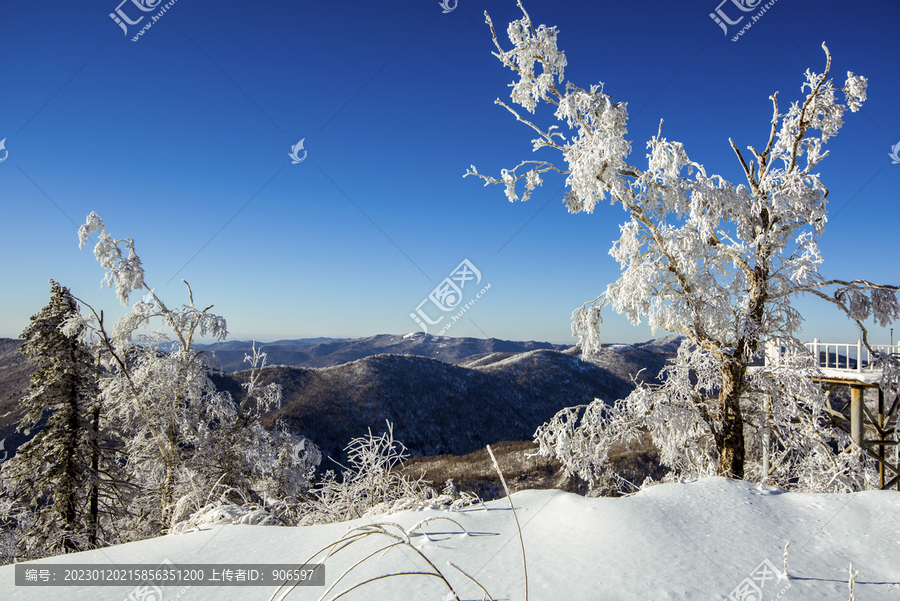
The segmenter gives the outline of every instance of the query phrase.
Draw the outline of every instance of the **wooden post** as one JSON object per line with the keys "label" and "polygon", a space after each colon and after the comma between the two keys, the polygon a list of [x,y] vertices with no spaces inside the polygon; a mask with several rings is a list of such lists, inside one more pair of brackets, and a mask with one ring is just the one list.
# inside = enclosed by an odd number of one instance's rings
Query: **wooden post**
{"label": "wooden post", "polygon": [[767,394],[764,406],[764,419],[761,444],[762,444],[762,470],[763,476],[761,482],[764,486],[767,484],[770,468],[770,450],[771,446],[769,416],[771,408],[771,400]]}
{"label": "wooden post", "polygon": [[[884,440],[884,436],[883,429],[885,425],[884,421],[884,392],[879,386],[878,391],[878,422],[879,440],[883,442]],[[879,447],[879,490],[883,490],[885,487],[885,469],[884,465],[885,455],[885,447],[883,443]]]}
{"label": "wooden post", "polygon": [[781,347],[780,340],[774,339],[769,339],[765,341],[764,350],[764,364],[767,366],[774,366],[778,364],[781,357]]}
{"label": "wooden post", "polygon": [[851,383],[851,399],[850,410],[851,424],[850,428],[852,441],[861,447],[864,447],[864,394],[865,388]]}

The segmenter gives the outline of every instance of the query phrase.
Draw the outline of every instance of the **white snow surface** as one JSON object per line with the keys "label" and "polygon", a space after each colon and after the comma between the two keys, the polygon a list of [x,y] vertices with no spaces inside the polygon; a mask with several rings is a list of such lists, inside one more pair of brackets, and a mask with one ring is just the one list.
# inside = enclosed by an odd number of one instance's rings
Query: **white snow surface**
{"label": "white snow surface", "polygon": [[[859,372],[849,369],[825,368],[820,367],[814,374],[811,370],[809,375],[814,378],[820,378],[835,380],[839,380],[849,382],[854,381],[869,385],[881,383],[883,371],[866,370]],[[752,373],[760,370],[764,367],[756,366],[752,366],[747,369]]]}
{"label": "white snow surface", "polygon": [[[858,600],[900,600],[900,492],[870,491],[851,494],[801,494],[723,478],[710,478],[689,482],[657,485],[626,498],[586,498],[557,490],[523,491],[512,496],[524,534],[530,600],[607,600],[726,599],[748,579],[762,588],[762,600],[848,600],[848,569],[851,561],[859,573],[853,589]],[[37,568],[43,563],[142,563],[156,566],[166,560],[176,563],[302,563],[315,551],[338,539],[351,527],[380,521],[397,523],[408,529],[427,517],[451,517],[468,530],[468,535],[444,519],[423,526],[430,536],[414,535],[411,542],[442,570],[464,600],[481,600],[481,592],[446,563],[452,561],[478,580],[497,601],[526,599],[521,548],[513,515],[505,499],[456,512],[427,509],[322,526],[298,527],[234,525],[205,527],[200,531],[26,563]],[[15,587],[13,565],[0,567],[0,599],[125,601],[134,587]],[[422,599],[440,601],[448,592],[439,581],[418,575],[380,579],[341,598],[375,601]],[[426,567],[409,548],[398,547],[367,561],[344,578],[328,599],[358,582],[377,575]],[[269,587],[196,587],[164,589],[162,601],[268,600],[274,591]],[[348,567],[387,541],[371,537],[324,563],[328,586]],[[782,572],[784,545],[790,541],[787,564],[789,579],[761,579],[759,569],[767,561]],[[287,599],[318,599],[326,589],[318,587],[297,588]]]}

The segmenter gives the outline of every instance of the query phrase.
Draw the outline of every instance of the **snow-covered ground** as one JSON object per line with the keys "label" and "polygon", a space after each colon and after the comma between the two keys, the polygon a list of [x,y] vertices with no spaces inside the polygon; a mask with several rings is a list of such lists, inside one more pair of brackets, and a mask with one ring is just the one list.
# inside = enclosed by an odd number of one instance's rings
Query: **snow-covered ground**
{"label": "snow-covered ground", "polygon": [[[586,498],[559,491],[524,491],[512,495],[523,531],[527,557],[529,600],[628,600],[701,599],[839,601],[848,599],[848,569],[851,561],[859,572],[853,590],[858,600],[900,600],[900,492],[873,491],[851,494],[803,494],[761,489],[750,483],[718,477],[691,482],[654,486],[629,498]],[[159,564],[166,560],[178,564],[267,564],[302,563],[315,551],[340,538],[350,528],[384,520],[410,528],[427,517],[444,516],[456,520],[469,534],[447,520],[431,521],[410,541],[442,571],[464,600],[482,600],[482,593],[446,562],[452,561],[479,581],[495,600],[524,600],[526,596],[521,549],[514,518],[505,499],[462,511],[420,510],[326,526],[295,528],[233,525],[205,527],[200,531],[23,564],[34,568],[43,563]],[[135,587],[14,587],[14,566],[0,567],[0,599],[120,601],[152,599],[135,593]],[[419,600],[441,601],[448,590],[434,578],[404,575],[371,583],[342,598],[376,601]],[[368,560],[344,578],[327,599],[368,577],[427,568],[410,548],[398,547]],[[271,587],[163,587],[161,600],[268,600],[274,591]],[[345,569],[389,541],[370,537],[325,562],[326,583],[330,586]],[[306,587],[295,590],[287,599],[319,599],[326,588]],[[787,562],[789,580],[780,579],[785,542],[791,542]]]}

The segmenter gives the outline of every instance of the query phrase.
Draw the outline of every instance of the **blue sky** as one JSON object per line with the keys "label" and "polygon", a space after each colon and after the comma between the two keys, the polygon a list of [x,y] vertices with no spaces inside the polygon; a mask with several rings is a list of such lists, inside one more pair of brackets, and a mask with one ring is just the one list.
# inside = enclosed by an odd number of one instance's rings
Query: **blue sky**
{"label": "blue sky", "polygon": [[[0,98],[0,134],[10,155],[0,165],[0,189],[4,218],[0,224],[0,336],[16,337],[48,299],[51,277],[112,319],[125,314],[111,290],[99,288],[103,273],[88,248],[78,251],[76,230],[91,210],[99,213],[113,237],[133,237],[150,285],[171,306],[187,300],[181,278],[191,283],[196,302],[227,318],[232,338],[356,337],[421,330],[409,315],[465,258],[478,268],[488,289],[446,335],[570,342],[570,313],[618,277],[619,267],[607,253],[626,215],[617,206],[599,206],[593,215],[569,215],[561,204],[563,176],[549,177],[528,203],[508,203],[501,188],[462,177],[470,163],[489,175],[531,157],[531,132],[492,101],[508,97],[513,74],[492,57],[485,9],[501,30],[521,15],[513,0],[463,1],[445,15],[436,0],[378,2],[256,2],[179,0],[135,42],[130,39],[150,18],[123,31],[110,17],[119,0],[78,3],[51,1],[38,3],[0,2],[0,37],[5,57]],[[830,221],[821,242],[825,276],[897,283],[898,166],[887,155],[900,138],[897,32],[900,3],[780,0],[735,43],[709,18],[718,1],[614,3],[528,1],[525,6],[536,24],[556,25],[569,62],[565,77],[583,88],[602,80],[616,100],[628,102],[632,163],[644,165],[645,144],[664,117],[664,136],[683,143],[692,159],[738,183],[742,176],[727,137],[742,147],[765,144],[771,115],[770,94],[779,90],[782,107],[799,98],[803,71],[824,68],[823,39],[834,55],[833,76],[840,87],[848,70],[869,78],[869,99],[860,113],[850,114],[819,170],[830,193]],[[797,305],[807,319],[803,338],[831,341],[856,340],[856,328],[820,301],[801,299]],[[608,313],[602,335],[604,342],[632,342],[651,338],[650,330]],[[287,153],[302,138],[307,157],[294,165]],[[129,0],[120,9],[133,20],[143,13]],[[544,127],[555,122],[546,106],[535,117]],[[888,329],[873,328],[875,342],[887,343]]]}

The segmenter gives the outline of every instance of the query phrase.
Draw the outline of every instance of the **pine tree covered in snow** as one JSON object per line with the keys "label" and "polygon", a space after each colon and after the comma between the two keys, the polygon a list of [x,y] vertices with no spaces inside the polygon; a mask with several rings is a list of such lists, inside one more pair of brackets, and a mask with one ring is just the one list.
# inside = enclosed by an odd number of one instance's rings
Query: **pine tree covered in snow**
{"label": "pine tree covered in snow", "polygon": [[93,355],[75,336],[62,333],[62,325],[80,309],[68,289],[51,280],[51,301],[41,311],[31,317],[31,324],[21,335],[24,341],[19,350],[39,366],[32,375],[28,394],[19,401],[24,414],[18,426],[19,431],[35,431],[34,436],[19,448],[16,455],[0,466],[0,482],[8,502],[26,510],[17,555],[24,557],[78,551],[96,546],[103,537],[100,526],[101,518],[115,502],[116,483],[109,477],[116,473],[115,462],[110,460],[111,451],[101,438],[101,406],[98,383],[99,374]]}
{"label": "pine tree covered in snow", "polygon": [[[636,324],[646,317],[650,325],[687,337],[661,387],[642,386],[610,409],[601,401],[561,412],[535,434],[543,453],[557,455],[569,470],[591,480],[606,471],[609,446],[649,430],[665,464],[681,475],[763,476],[756,465],[745,465],[745,440],[758,446],[763,432],[772,430],[772,467],[767,477],[807,489],[864,487],[871,472],[859,469],[861,450],[828,426],[822,390],[807,377],[816,367],[796,336],[802,319],[790,302],[800,294],[810,293],[836,305],[858,324],[866,337],[864,321],[872,317],[882,326],[898,318],[897,288],[864,281],[826,280],[818,271],[823,259],[816,244],[825,227],[827,190],[815,170],[828,154],[822,146],[841,129],[846,108],[855,113],[865,99],[867,80],[848,71],[845,86],[836,90],[829,76],[833,59],[823,43],[827,64],[822,75],[807,71],[801,89],[805,96],[782,113],[776,93],[770,97],[774,116],[762,151],[749,145],[750,163],[734,142],[729,140],[748,182],[737,186],[689,159],[681,143],[664,139],[662,129],[647,143],[646,168],[628,162],[632,144],[626,139],[627,105],[604,92],[602,83],[585,90],[563,80],[567,57],[557,47],[557,29],[542,25],[536,29],[520,3],[524,16],[508,26],[511,50],[503,50],[487,14],[499,60],[515,72],[511,100],[533,114],[540,102],[556,106],[555,117],[569,128],[569,138],[555,124],[544,130],[501,100],[495,101],[539,134],[532,150],[548,148],[562,153],[565,168],[544,160],[527,160],[495,177],[479,174],[473,165],[466,173],[505,187],[509,201],[517,200],[517,181],[524,180],[524,202],[549,170],[566,175],[565,203],[570,213],[590,212],[608,196],[629,215],[609,253],[622,265],[622,276],[595,299],[573,313],[573,330],[587,355],[599,350],[600,309],[606,304]],[[768,342],[786,346],[786,353],[757,372],[748,368]],[[838,103],[837,91],[843,92],[845,104]]]}

